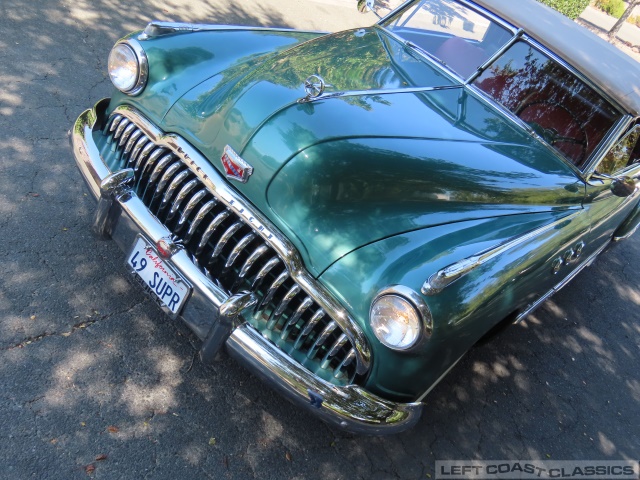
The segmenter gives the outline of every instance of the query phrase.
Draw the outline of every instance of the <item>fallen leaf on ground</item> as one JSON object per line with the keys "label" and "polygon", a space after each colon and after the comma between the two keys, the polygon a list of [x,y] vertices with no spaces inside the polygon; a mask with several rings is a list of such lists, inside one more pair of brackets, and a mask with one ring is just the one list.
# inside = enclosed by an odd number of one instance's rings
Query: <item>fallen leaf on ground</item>
{"label": "fallen leaf on ground", "polygon": [[210,438],[208,443],[209,443],[210,446],[214,446],[216,443],[216,438],[212,437],[213,438]]}
{"label": "fallen leaf on ground", "polygon": [[113,426],[109,426],[107,429],[109,433],[115,433],[119,432],[119,428],[115,426],[111,425]]}
{"label": "fallen leaf on ground", "polygon": [[286,460],[290,462],[292,461],[292,458],[290,453],[288,452],[286,452],[285,455]]}
{"label": "fallen leaf on ground", "polygon": [[36,320],[36,315],[31,315],[30,318],[32,320]]}
{"label": "fallen leaf on ground", "polygon": [[87,474],[90,474],[94,472],[96,468],[93,464],[88,464],[90,465],[85,466],[85,470]]}
{"label": "fallen leaf on ground", "polygon": [[95,457],[95,460],[98,461],[106,460],[107,459],[107,455],[105,454],[100,454]]}
{"label": "fallen leaf on ground", "polygon": [[81,423],[80,421],[80,425],[83,427],[87,426],[86,425],[86,424],[83,420]]}

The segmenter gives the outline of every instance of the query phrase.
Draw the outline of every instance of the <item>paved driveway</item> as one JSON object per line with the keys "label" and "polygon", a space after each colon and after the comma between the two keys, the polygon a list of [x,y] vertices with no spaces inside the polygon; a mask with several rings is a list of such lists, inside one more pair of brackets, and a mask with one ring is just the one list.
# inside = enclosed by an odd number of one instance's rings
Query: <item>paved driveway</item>
{"label": "paved driveway", "polygon": [[390,438],[359,438],[337,432],[285,402],[227,357],[210,369],[195,361],[196,343],[186,330],[166,317],[137,289],[131,288],[124,275],[123,256],[113,243],[96,241],[89,233],[94,203],[86,194],[68,148],[66,133],[78,114],[111,91],[104,65],[114,40],[154,18],[330,29],[373,23],[372,15],[356,16],[351,0],[221,1],[14,0],[0,3],[0,323],[0,475],[4,478],[221,478],[426,478],[433,475],[435,459],[640,459],[640,301],[640,236],[614,247],[534,315],[490,343],[473,350],[429,396],[424,417],[415,430]]}

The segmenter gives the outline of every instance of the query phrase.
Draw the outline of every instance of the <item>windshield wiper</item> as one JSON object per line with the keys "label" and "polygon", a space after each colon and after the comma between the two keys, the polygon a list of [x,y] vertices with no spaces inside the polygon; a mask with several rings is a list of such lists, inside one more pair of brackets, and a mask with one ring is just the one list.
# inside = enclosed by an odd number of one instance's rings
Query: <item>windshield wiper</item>
{"label": "windshield wiper", "polygon": [[442,60],[416,44],[408,40],[403,40],[405,47],[408,47],[417,50],[422,54],[426,56],[432,60],[442,65],[447,66],[446,62]]}

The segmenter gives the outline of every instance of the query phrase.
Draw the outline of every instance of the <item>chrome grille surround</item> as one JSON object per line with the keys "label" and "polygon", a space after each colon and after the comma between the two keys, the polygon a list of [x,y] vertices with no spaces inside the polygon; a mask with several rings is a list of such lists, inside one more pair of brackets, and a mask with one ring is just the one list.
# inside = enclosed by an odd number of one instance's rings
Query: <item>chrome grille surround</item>
{"label": "chrome grille surround", "polygon": [[221,176],[204,157],[179,136],[163,133],[134,108],[122,105],[112,113],[103,130],[111,155],[104,155],[111,171],[132,167],[135,177],[134,191],[154,216],[182,241],[194,264],[211,280],[230,294],[243,290],[252,290],[258,294],[259,302],[252,315],[244,316],[260,332],[299,363],[332,383],[351,384],[356,376],[366,374],[370,363],[370,352],[365,337],[344,309],[305,269],[297,250],[263,215],[227,186]]}

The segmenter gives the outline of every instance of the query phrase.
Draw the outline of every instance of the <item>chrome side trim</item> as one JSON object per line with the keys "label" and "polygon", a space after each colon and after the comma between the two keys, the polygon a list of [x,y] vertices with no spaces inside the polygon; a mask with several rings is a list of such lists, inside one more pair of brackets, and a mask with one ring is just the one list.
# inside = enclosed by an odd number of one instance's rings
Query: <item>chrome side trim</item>
{"label": "chrome side trim", "polygon": [[330,32],[322,31],[299,30],[288,28],[254,27],[227,25],[199,24],[178,22],[156,21],[152,21],[147,25],[142,33],[138,36],[138,40],[143,41],[168,35],[208,31],[222,31],[245,30],[262,31],[285,32],[297,32],[310,33],[327,34]]}
{"label": "chrome side trim", "polygon": [[288,399],[328,423],[354,433],[379,435],[397,433],[412,427],[419,419],[424,405],[418,402],[402,404],[388,401],[371,394],[360,387],[353,385],[338,387],[308,373],[303,367],[293,361],[256,331],[245,324],[233,331],[226,344],[227,352],[235,359],[264,380],[269,385]]}
{"label": "chrome side trim", "polygon": [[518,315],[514,321],[514,324],[518,324],[525,318],[534,311],[554,294],[561,290],[566,285],[585,268],[591,265],[599,254],[608,246],[608,242],[607,242],[596,250],[593,254],[586,259],[580,264],[560,282],[550,290],[543,295],[537,300],[526,308],[522,313]]}
{"label": "chrome side trim", "polygon": [[427,281],[422,286],[421,291],[424,295],[431,296],[438,294],[445,288],[457,280],[494,258],[510,249],[514,248],[538,236],[543,234],[564,222],[569,221],[580,213],[579,211],[565,216],[560,219],[521,235],[489,248],[474,255],[461,260],[446,267],[431,275]]}

